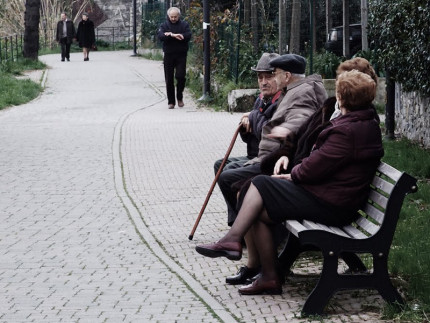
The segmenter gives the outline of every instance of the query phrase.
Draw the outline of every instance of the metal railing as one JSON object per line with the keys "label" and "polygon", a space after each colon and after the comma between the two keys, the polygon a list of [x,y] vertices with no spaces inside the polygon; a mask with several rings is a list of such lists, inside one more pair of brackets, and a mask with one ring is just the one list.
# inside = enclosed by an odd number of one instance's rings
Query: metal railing
{"label": "metal railing", "polygon": [[[108,46],[110,46],[114,49],[119,48],[120,45],[130,47],[132,44],[133,37],[131,27],[126,28],[112,27],[100,27],[95,29],[96,37],[96,41],[101,42]],[[16,61],[18,58],[23,57],[24,35],[22,34],[16,34],[14,35],[0,37],[0,63],[10,61]],[[55,49],[59,46],[55,39],[55,32],[48,33],[52,37],[46,37],[46,30],[40,32],[39,50],[48,49]]]}
{"label": "metal railing", "polygon": [[0,62],[7,61],[13,61],[22,56],[23,46],[23,35],[21,35],[15,34],[17,35],[13,35],[5,37],[1,37],[0,40]]}

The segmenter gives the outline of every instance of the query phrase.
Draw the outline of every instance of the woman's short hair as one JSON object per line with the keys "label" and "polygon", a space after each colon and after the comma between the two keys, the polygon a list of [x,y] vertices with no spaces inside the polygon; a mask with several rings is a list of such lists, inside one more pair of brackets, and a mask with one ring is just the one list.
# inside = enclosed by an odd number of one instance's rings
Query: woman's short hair
{"label": "woman's short hair", "polygon": [[361,57],[357,57],[345,61],[340,64],[337,69],[336,74],[338,75],[346,71],[356,70],[369,75],[375,82],[377,85],[378,81],[378,78],[375,71],[367,59]]}
{"label": "woman's short hair", "polygon": [[369,108],[376,95],[376,83],[369,75],[356,70],[344,72],[338,75],[336,82],[336,93],[340,98],[340,105],[350,111],[360,110]]}

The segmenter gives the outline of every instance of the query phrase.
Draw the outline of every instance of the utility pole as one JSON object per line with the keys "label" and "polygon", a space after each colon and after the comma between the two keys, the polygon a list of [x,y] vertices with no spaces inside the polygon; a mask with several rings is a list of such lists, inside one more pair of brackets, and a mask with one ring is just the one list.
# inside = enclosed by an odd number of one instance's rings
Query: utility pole
{"label": "utility pole", "polygon": [[203,94],[199,101],[208,101],[210,98],[210,15],[209,0],[203,0],[203,24],[204,46],[204,79]]}
{"label": "utility pole", "polygon": [[133,52],[132,56],[137,56],[137,5],[136,0],[133,0]]}

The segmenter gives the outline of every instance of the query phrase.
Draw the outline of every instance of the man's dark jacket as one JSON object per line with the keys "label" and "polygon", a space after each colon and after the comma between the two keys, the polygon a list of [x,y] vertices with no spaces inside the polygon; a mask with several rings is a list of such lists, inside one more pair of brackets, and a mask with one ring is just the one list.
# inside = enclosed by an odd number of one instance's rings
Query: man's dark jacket
{"label": "man's dark jacket", "polygon": [[[67,30],[67,43],[72,43],[73,39],[74,37],[75,39],[76,33],[75,28],[73,23],[71,20],[67,20],[66,22]],[[59,21],[57,24],[57,28],[56,39],[59,42],[62,37],[63,25],[63,21]]]}
{"label": "man's dark jacket", "polygon": [[[163,49],[164,53],[169,54],[179,54],[181,53],[186,54],[188,50],[188,44],[191,38],[192,34],[188,23],[180,19],[176,23],[172,24],[168,18],[160,27],[157,34],[159,39],[163,42]],[[184,36],[184,40],[179,40],[173,37],[163,35],[166,32],[171,32],[175,34],[181,34]]]}

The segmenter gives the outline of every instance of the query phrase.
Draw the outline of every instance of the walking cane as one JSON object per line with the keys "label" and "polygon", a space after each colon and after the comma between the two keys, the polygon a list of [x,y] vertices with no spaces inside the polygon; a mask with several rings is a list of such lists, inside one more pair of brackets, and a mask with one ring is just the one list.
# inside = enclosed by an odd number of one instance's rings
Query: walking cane
{"label": "walking cane", "polygon": [[212,184],[208,192],[205,200],[191,232],[189,236],[189,240],[192,240],[195,232],[208,202],[220,175],[231,152],[242,125],[240,123],[234,134],[227,151],[217,172],[214,179]]}

